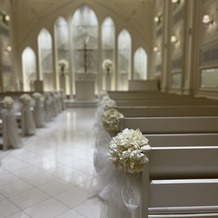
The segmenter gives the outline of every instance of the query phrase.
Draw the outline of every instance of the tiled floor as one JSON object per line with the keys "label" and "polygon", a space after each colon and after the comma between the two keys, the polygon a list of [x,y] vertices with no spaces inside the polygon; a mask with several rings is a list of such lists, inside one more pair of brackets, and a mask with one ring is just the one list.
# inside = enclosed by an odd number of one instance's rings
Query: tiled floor
{"label": "tiled floor", "polygon": [[4,157],[1,162],[0,171],[0,218],[99,218],[102,203],[95,193],[96,183],[96,176],[93,164],[93,155],[95,139],[93,129],[94,120],[96,108],[71,108],[61,113],[51,122],[44,128],[37,130],[34,136],[23,138],[23,147],[18,149],[7,152],[0,152]]}

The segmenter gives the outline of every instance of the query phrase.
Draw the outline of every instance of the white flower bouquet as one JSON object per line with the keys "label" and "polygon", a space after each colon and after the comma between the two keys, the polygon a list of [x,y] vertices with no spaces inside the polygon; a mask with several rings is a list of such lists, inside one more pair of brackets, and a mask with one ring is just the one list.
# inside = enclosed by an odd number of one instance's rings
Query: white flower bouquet
{"label": "white flower bouquet", "polygon": [[111,108],[109,109],[104,111],[101,118],[103,126],[106,130],[106,131],[111,132],[115,132],[119,131],[119,119],[123,117],[123,114],[116,110],[117,109]]}
{"label": "white flower bouquet", "polygon": [[36,92],[34,93],[33,94],[33,98],[36,99],[41,99],[42,97],[42,95],[40,93]]}
{"label": "white flower bouquet", "polygon": [[58,62],[58,67],[59,65],[60,69],[67,69],[68,67],[68,62],[64,59],[60,59]]}
{"label": "white flower bouquet", "polygon": [[32,99],[29,94],[24,94],[20,96],[20,100],[23,104],[27,105],[31,103]]}
{"label": "white flower bouquet", "polygon": [[106,96],[108,96],[108,95],[107,91],[102,90],[99,95],[100,99],[102,99]]}
{"label": "white flower bouquet", "polygon": [[14,100],[9,96],[5,96],[3,102],[3,104],[4,108],[8,109],[12,109],[14,105]]}
{"label": "white flower bouquet", "polygon": [[112,61],[109,59],[105,59],[102,64],[102,66],[103,70],[108,72],[109,71],[112,69],[113,65]]}
{"label": "white flower bouquet", "polygon": [[107,96],[104,96],[103,98],[103,102],[104,110],[108,110],[107,109],[116,107],[116,102],[114,100]]}
{"label": "white flower bouquet", "polygon": [[146,156],[143,152],[143,151],[146,147],[147,144],[148,146],[148,139],[144,136],[142,134],[139,129],[135,130],[126,128],[122,132],[117,134],[117,136],[113,137],[109,145],[110,146],[108,156],[109,158],[116,167],[120,170],[128,174],[133,174],[138,175],[143,169],[145,163],[148,162],[148,158]]}

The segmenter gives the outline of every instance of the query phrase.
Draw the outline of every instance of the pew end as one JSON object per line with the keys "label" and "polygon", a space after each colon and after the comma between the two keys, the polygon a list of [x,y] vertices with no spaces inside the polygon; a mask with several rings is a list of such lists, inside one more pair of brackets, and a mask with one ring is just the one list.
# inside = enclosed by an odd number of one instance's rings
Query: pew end
{"label": "pew end", "polygon": [[194,147],[190,146],[188,147],[160,147],[152,148],[145,152],[147,157],[149,158],[149,162],[146,164],[142,174],[142,193],[141,216],[142,218],[151,217],[155,218],[166,217],[217,217],[218,211],[218,197],[217,193],[218,187],[218,146],[209,146],[211,147],[204,146]]}

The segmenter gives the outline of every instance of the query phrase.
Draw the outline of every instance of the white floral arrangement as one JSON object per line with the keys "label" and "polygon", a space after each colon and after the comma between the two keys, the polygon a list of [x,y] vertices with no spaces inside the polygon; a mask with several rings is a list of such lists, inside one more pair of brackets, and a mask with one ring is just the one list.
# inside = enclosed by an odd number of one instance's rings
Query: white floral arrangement
{"label": "white floral arrangement", "polygon": [[67,69],[68,67],[68,62],[64,59],[60,59],[58,62],[58,66],[62,69]]}
{"label": "white floral arrangement", "polygon": [[103,126],[106,130],[107,131],[111,132],[115,132],[119,131],[119,122],[120,118],[123,118],[123,114],[119,112],[119,111],[114,108],[110,108],[110,109],[104,111],[101,118]]}
{"label": "white floral arrangement", "polygon": [[100,97],[100,99],[102,99],[106,96],[109,97],[107,91],[103,90],[102,90],[99,95]]}
{"label": "white floral arrangement", "polygon": [[9,96],[5,96],[3,102],[3,104],[4,108],[8,109],[12,109],[14,105],[14,100]]}
{"label": "white floral arrangement", "polygon": [[41,99],[42,97],[42,95],[40,93],[36,92],[34,93],[33,94],[33,98],[36,99]]}
{"label": "white floral arrangement", "polygon": [[27,105],[31,103],[32,99],[29,94],[24,94],[20,96],[20,100],[23,104]]}
{"label": "white floral arrangement", "polygon": [[103,105],[105,111],[106,110],[110,108],[113,108],[117,106],[116,101],[115,101],[112,99],[107,95],[103,97],[102,100],[101,104]]}
{"label": "white floral arrangement", "polygon": [[117,169],[122,171],[128,174],[132,174],[139,175],[139,173],[143,171],[144,165],[144,164],[148,162],[148,158],[146,156],[143,152],[148,144],[148,139],[144,136],[143,135],[139,129],[134,130],[126,128],[122,132],[117,134],[116,136],[111,139],[109,146],[110,146],[108,156],[109,158],[116,167]]}
{"label": "white floral arrangement", "polygon": [[102,64],[102,66],[103,70],[108,72],[109,70],[110,72],[113,66],[113,62],[109,59],[105,59]]}

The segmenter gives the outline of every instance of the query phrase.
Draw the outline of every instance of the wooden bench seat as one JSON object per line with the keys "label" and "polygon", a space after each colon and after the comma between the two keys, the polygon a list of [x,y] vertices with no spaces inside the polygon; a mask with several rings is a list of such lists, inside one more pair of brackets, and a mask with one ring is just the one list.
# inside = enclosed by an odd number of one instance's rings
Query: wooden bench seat
{"label": "wooden bench seat", "polygon": [[191,147],[193,146],[185,147],[174,146],[176,147],[150,147],[145,153],[149,160],[149,161],[145,166],[142,175],[141,185],[142,195],[142,199],[140,211],[141,218],[154,217],[206,217],[209,212],[211,217],[217,217],[218,211],[218,197],[217,193],[218,187],[218,146],[204,147],[206,146]]}

